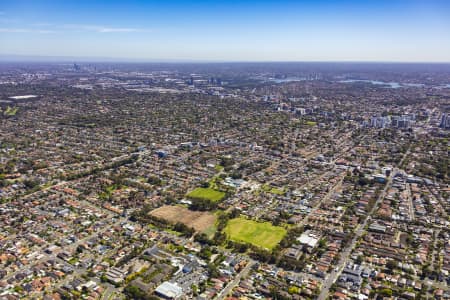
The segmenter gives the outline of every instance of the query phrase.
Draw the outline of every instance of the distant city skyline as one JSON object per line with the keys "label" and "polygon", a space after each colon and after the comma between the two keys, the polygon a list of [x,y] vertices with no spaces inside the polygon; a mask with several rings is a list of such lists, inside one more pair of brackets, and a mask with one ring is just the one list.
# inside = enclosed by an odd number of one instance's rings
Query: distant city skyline
{"label": "distant city skyline", "polygon": [[450,62],[450,1],[389,0],[373,1],[328,1],[324,0],[312,1],[147,1],[39,1],[0,1],[0,57],[19,60],[23,57],[43,57],[104,58],[135,61],[342,61],[425,62]]}

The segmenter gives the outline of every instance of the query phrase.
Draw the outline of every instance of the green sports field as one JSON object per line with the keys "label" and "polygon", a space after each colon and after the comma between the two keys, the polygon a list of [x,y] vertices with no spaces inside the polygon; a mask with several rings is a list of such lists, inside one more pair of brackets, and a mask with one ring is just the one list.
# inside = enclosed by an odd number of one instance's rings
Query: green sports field
{"label": "green sports field", "polygon": [[233,241],[238,242],[243,242],[251,244],[259,247],[264,248],[271,250],[280,242],[285,235],[287,231],[283,228],[278,226],[273,226],[271,223],[267,222],[262,223],[242,218],[237,218],[229,221],[225,229],[225,232],[229,238]]}
{"label": "green sports field", "polygon": [[210,188],[197,188],[187,194],[188,199],[189,198],[194,198],[210,200],[210,201],[217,202],[221,200],[225,197],[225,193],[220,191],[215,190]]}

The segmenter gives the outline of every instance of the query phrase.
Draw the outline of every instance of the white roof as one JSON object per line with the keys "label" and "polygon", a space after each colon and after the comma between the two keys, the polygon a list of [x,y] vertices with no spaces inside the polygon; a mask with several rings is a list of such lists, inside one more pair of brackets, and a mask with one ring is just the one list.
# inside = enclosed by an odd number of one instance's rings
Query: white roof
{"label": "white roof", "polygon": [[166,281],[157,287],[155,291],[159,294],[165,297],[170,298],[176,298],[182,296],[183,293],[182,288],[175,283],[173,283]]}
{"label": "white roof", "polygon": [[309,233],[304,233],[297,239],[301,244],[305,244],[311,247],[315,247],[319,240],[318,238]]}

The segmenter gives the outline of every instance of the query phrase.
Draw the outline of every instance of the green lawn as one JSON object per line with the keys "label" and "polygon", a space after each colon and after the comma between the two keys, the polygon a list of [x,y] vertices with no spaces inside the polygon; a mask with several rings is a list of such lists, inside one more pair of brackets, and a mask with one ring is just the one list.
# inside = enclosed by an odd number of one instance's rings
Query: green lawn
{"label": "green lawn", "polygon": [[215,190],[210,188],[197,188],[187,194],[188,199],[189,198],[196,198],[209,200],[215,202],[217,202],[221,200],[225,197],[225,193],[220,191]]}
{"label": "green lawn", "polygon": [[202,232],[208,236],[208,238],[213,239],[214,235],[215,234],[217,230],[217,226],[215,225],[213,225],[209,227],[204,231]]}
{"label": "green lawn", "polygon": [[266,184],[261,187],[263,191],[278,195],[284,195],[285,193],[285,191],[283,189],[270,186]]}
{"label": "green lawn", "polygon": [[4,111],[4,115],[7,116],[15,116],[19,108],[17,107],[13,107],[7,106],[6,110]]}
{"label": "green lawn", "polygon": [[225,232],[232,241],[248,243],[259,247],[264,248],[271,250],[279,243],[286,234],[286,230],[282,227],[274,226],[268,222],[261,223],[243,218],[237,218],[229,221],[225,229]]}
{"label": "green lawn", "polygon": [[281,189],[277,188],[272,188],[270,191],[271,193],[279,195],[284,195],[285,192]]}

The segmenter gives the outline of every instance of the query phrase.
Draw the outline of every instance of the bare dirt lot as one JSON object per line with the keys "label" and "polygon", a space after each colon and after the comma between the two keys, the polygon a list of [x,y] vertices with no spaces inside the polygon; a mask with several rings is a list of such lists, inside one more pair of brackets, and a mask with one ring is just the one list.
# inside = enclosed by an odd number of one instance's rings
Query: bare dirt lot
{"label": "bare dirt lot", "polygon": [[207,212],[192,211],[186,208],[178,206],[163,206],[150,212],[151,215],[160,218],[167,220],[172,223],[180,222],[190,227],[194,228],[197,232],[202,232],[215,225],[216,217],[214,214]]}

